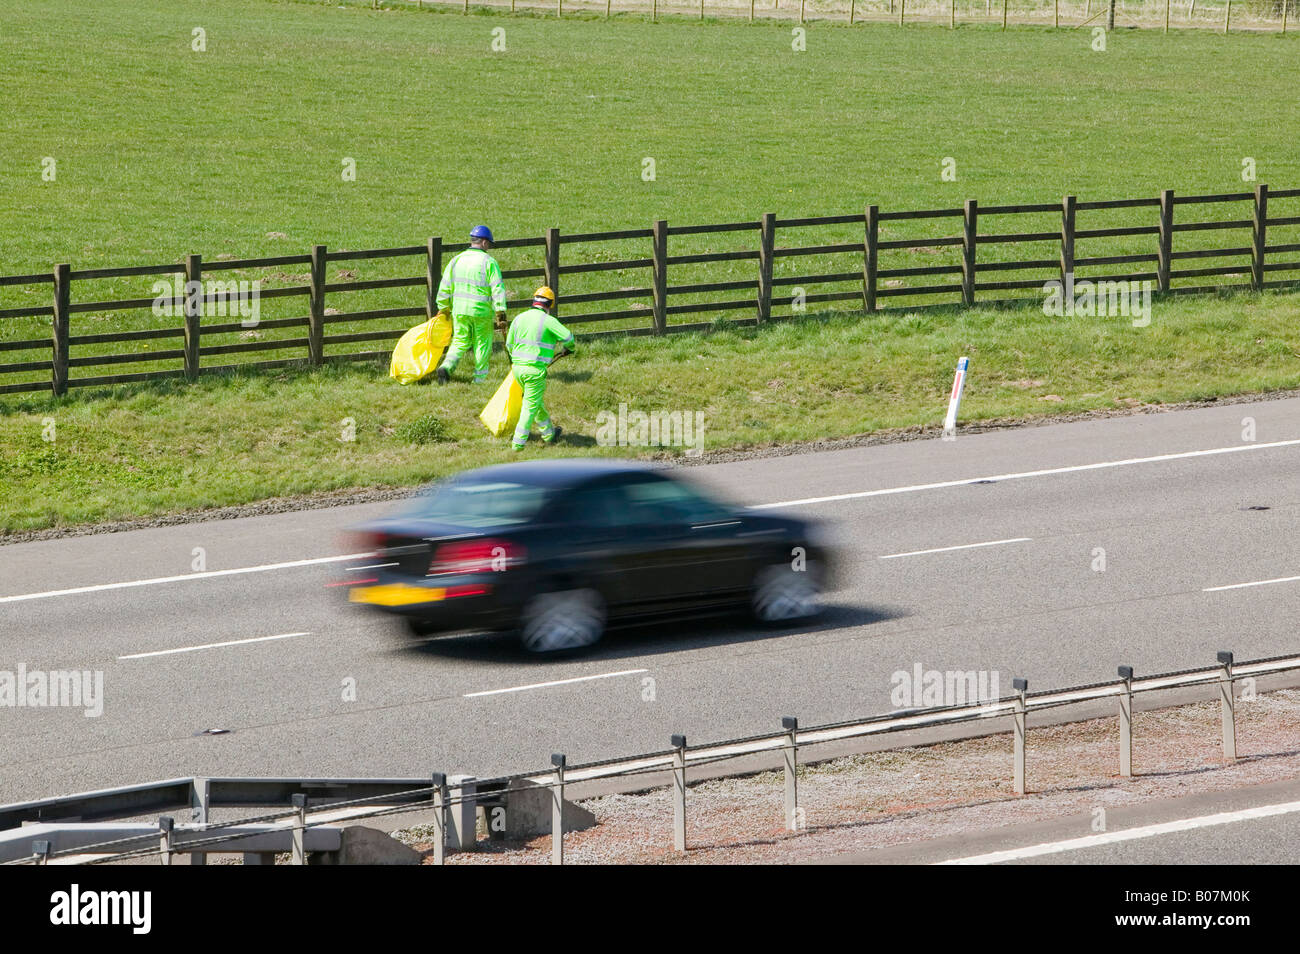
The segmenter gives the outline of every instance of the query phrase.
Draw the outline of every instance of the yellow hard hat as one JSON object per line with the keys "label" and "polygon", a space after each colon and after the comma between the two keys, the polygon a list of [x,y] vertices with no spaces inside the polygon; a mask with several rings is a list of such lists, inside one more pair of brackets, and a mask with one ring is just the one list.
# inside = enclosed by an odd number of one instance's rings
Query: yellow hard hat
{"label": "yellow hard hat", "polygon": [[554,306],[556,298],[555,294],[549,286],[541,286],[534,292],[533,299],[535,303],[540,302],[544,302]]}

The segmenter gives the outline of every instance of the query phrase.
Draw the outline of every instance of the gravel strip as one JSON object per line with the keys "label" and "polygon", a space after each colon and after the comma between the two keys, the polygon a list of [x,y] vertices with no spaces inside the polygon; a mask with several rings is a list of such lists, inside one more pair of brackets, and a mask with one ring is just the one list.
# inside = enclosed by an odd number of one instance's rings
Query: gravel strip
{"label": "gravel strip", "polygon": [[[773,772],[694,784],[688,789],[690,851],[681,858],[672,853],[672,809],[667,789],[640,795],[610,795],[580,803],[598,817],[596,827],[566,836],[566,863],[700,864],[789,863],[1070,816],[1078,817],[1080,836],[1090,834],[1094,810],[1205,792],[1216,792],[1300,777],[1296,727],[1300,724],[1300,689],[1288,689],[1238,700],[1238,762],[1228,765],[1220,760],[1220,710],[1217,701],[1134,713],[1134,780],[1119,778],[1115,717],[1034,729],[1031,719],[1027,756],[1028,796],[1011,793],[1012,741],[1010,734],[846,757],[800,769],[799,798],[806,827],[797,833],[783,830],[783,776]],[[546,864],[549,859],[549,835],[521,843],[479,841],[479,851],[447,856],[453,864]],[[426,852],[431,850],[426,830],[414,829],[394,836]]]}

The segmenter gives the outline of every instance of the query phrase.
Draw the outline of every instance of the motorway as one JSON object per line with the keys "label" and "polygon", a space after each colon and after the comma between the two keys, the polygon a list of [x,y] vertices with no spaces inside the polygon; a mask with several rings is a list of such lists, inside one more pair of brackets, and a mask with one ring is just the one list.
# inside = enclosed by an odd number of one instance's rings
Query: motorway
{"label": "motorway", "polygon": [[[387,621],[347,605],[338,582],[350,546],[344,528],[392,506],[379,503],[0,546],[0,668],[103,670],[105,707],[98,719],[70,709],[0,708],[0,803],[187,775],[420,776],[436,770],[482,776],[548,767],[551,752],[563,751],[574,762],[665,748],[672,732],[696,743],[774,730],[787,713],[810,725],[890,710],[891,673],[922,668],[997,671],[1005,693],[1016,675],[1038,690],[1109,679],[1122,662],[1141,674],[1214,664],[1216,650],[1232,649],[1240,660],[1300,651],[1300,400],[1288,399],[961,435],[954,441],[929,440],[695,466],[687,474],[734,500],[820,518],[843,553],[842,581],[823,620],[795,629],[760,631],[733,619],[611,634],[588,656],[545,661],[527,655],[507,636],[464,636],[407,646]],[[1243,418],[1254,419],[1254,441],[1243,440]]]}

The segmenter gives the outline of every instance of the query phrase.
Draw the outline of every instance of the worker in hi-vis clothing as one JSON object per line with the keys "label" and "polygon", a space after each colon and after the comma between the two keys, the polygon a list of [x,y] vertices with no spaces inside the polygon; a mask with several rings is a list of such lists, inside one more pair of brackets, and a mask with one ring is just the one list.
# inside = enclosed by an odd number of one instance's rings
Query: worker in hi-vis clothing
{"label": "worker in hi-vis clothing", "polygon": [[522,407],[513,439],[513,446],[516,451],[524,450],[534,422],[540,427],[543,443],[553,444],[563,429],[553,424],[544,405],[548,368],[554,359],[574,351],[575,336],[551,314],[555,304],[555,295],[551,288],[543,285],[534,292],[533,306],[517,315],[510,326],[507,338],[507,349],[512,365],[512,373],[523,389]]}
{"label": "worker in hi-vis clothing", "polygon": [[486,381],[492,345],[493,316],[497,327],[504,329],[506,313],[506,294],[499,265],[488,252],[494,241],[488,226],[478,225],[471,230],[470,247],[456,255],[449,261],[442,275],[436,300],[440,315],[450,313],[454,330],[446,356],[436,372],[439,384],[446,384],[461,357],[472,348],[475,364],[473,383]]}

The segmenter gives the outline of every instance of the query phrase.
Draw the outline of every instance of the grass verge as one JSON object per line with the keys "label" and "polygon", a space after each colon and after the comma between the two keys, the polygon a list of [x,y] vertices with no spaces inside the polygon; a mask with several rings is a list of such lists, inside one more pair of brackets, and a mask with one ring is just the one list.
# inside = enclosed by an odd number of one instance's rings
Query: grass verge
{"label": "grass verge", "polygon": [[[972,363],[962,414],[964,422],[1196,400],[1300,386],[1300,337],[1293,296],[1246,294],[1224,297],[1156,301],[1151,326],[1136,328],[1125,318],[1046,319],[1038,308],[820,316],[743,330],[720,325],[711,333],[589,342],[552,372],[547,405],[567,431],[560,450],[532,445],[522,456],[684,454],[689,448],[606,447],[596,441],[603,411],[678,411],[704,423],[697,445],[705,451],[752,448],[938,423],[942,418],[955,359],[965,353]],[[488,384],[470,385],[462,367],[453,386],[397,386],[377,365],[339,366],[310,371],[235,373],[202,379],[196,384],[161,382],[0,401],[0,534],[254,502],[271,497],[350,488],[412,485],[458,470],[516,458],[507,441],[490,438],[476,417],[507,369],[498,350]]]}

